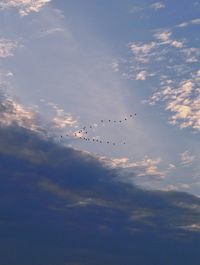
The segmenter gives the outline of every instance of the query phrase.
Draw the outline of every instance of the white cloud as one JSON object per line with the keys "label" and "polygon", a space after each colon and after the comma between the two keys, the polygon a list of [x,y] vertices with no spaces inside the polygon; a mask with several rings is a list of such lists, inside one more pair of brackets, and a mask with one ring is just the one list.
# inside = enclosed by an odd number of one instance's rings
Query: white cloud
{"label": "white cloud", "polygon": [[137,73],[136,78],[136,80],[142,80],[140,81],[146,80],[147,74],[147,72],[145,71],[139,71],[141,72]]}
{"label": "white cloud", "polygon": [[183,48],[184,44],[182,41],[179,41],[171,39],[172,32],[169,30],[162,30],[158,31],[158,32],[154,34],[154,37],[160,41],[162,42],[159,44],[168,44],[176,48]]}
{"label": "white cloud", "polygon": [[200,72],[198,69],[194,75],[193,73],[192,78],[181,81],[176,85],[171,84],[167,85],[164,85],[164,87],[153,94],[149,100],[149,104],[153,105],[157,102],[161,101],[165,102],[165,110],[172,112],[174,114],[170,117],[169,122],[173,125],[177,125],[181,128],[186,128],[190,127],[197,130],[200,130],[200,92],[199,88],[200,80]]}
{"label": "white cloud", "polygon": [[169,30],[164,30],[160,31],[154,34],[155,38],[159,40],[160,40],[165,43],[169,43],[171,35],[172,35],[172,32]]}
{"label": "white cloud", "polygon": [[183,22],[177,25],[177,27],[183,28],[181,27],[186,27],[190,24],[187,22]]}
{"label": "white cloud", "polygon": [[152,42],[148,43],[132,43],[130,46],[131,51],[135,54],[149,54],[154,47],[155,49],[156,44],[155,42]]}
{"label": "white cloud", "polygon": [[38,124],[38,120],[37,113],[31,110],[32,109],[27,109],[20,104],[15,101],[11,98],[8,97],[1,100],[0,105],[0,124],[7,126],[14,124],[16,124],[19,126],[30,130],[39,132],[40,131],[40,127]]}
{"label": "white cloud", "polygon": [[182,28],[187,27],[191,25],[196,25],[200,24],[200,18],[197,18],[192,20],[184,22],[183,22],[177,25],[177,27]]}
{"label": "white cloud", "polygon": [[119,70],[119,62],[117,61],[113,61],[111,65],[111,68],[115,71],[113,72],[118,72]]}
{"label": "white cloud", "polygon": [[59,108],[56,104],[52,103],[47,104],[52,107],[56,114],[51,118],[45,119],[39,115],[39,106],[33,105],[30,109],[24,106],[11,97],[5,94],[6,93],[1,93],[0,104],[0,124],[4,126],[16,125],[38,133],[42,135],[46,134],[50,135],[54,137],[56,135],[61,133],[65,130],[70,128],[74,129],[78,127],[78,121],[74,119],[70,113],[65,113],[63,109]]}
{"label": "white cloud", "polygon": [[151,3],[150,8],[152,8],[157,11],[158,10],[164,8],[165,8],[165,4],[162,2],[156,2],[152,4]]}
{"label": "white cloud", "polygon": [[191,24],[200,24],[200,18],[195,19],[191,20]]}
{"label": "white cloud", "polygon": [[[133,54],[133,58],[130,61],[131,66],[130,68],[133,73],[131,77],[137,80],[146,80],[150,69],[159,79],[153,81],[157,82],[157,88],[148,101],[144,100],[142,102],[147,102],[151,105],[154,105],[158,102],[163,104],[166,111],[170,112],[169,122],[174,125],[177,125],[181,128],[192,128],[200,131],[200,84],[199,71],[194,63],[199,62],[200,49],[196,47],[187,47],[187,40],[174,39],[172,36],[172,31],[168,29],[157,30],[154,36],[157,41],[143,43],[139,42],[131,43],[130,48]],[[198,23],[198,18],[191,23]]]}
{"label": "white cloud", "polygon": [[193,155],[191,155],[191,153],[187,150],[182,153],[180,153],[181,165],[185,167],[191,166],[196,159],[197,158]]}
{"label": "white cloud", "polygon": [[53,108],[56,114],[53,118],[52,120],[53,126],[54,127],[58,129],[64,129],[68,127],[78,128],[78,121],[72,117],[71,113],[66,113],[62,108],[58,107],[58,105],[52,102],[46,103]]}
{"label": "white cloud", "polygon": [[184,44],[183,42],[175,40],[172,40],[171,43],[171,45],[177,48],[183,48]]}
{"label": "white cloud", "polygon": [[162,2],[157,2],[153,3],[151,5],[143,6],[135,6],[130,9],[130,13],[134,13],[141,12],[146,10],[153,9],[155,11],[159,11],[157,10],[165,8],[165,4]]}
{"label": "white cloud", "polygon": [[125,172],[133,172],[135,176],[140,177],[155,177],[160,179],[164,179],[166,175],[166,172],[160,170],[159,167],[161,162],[161,158],[152,159],[147,156],[145,156],[143,160],[134,162],[132,162],[126,157],[109,159],[105,157],[99,157],[99,160],[103,162],[107,165],[113,168],[120,168],[125,170]]}
{"label": "white cloud", "polygon": [[13,55],[14,50],[18,47],[18,42],[16,41],[9,40],[4,38],[0,38],[0,58],[5,58],[10,56],[14,56]]}
{"label": "white cloud", "polygon": [[182,53],[184,54],[186,61],[186,62],[191,63],[198,62],[199,57],[198,59],[199,55],[200,57],[200,49],[198,48],[190,47],[192,48],[186,48],[182,49]]}
{"label": "white cloud", "polygon": [[41,30],[39,34],[38,32],[38,37],[43,37],[54,34],[59,33],[61,33],[65,31],[64,28],[58,27],[52,27],[54,28],[49,28]]}
{"label": "white cloud", "polygon": [[131,8],[129,12],[133,14],[144,10],[146,8],[138,6],[135,6]]}
{"label": "white cloud", "polygon": [[130,49],[132,52],[134,56],[134,60],[135,60],[140,63],[146,64],[150,62],[150,60],[159,61],[166,59],[166,55],[167,51],[165,47],[163,49],[163,45],[167,45],[170,47],[168,48],[173,47],[181,50],[181,52],[184,48],[184,42],[181,40],[176,40],[171,38],[172,34],[172,32],[168,29],[164,29],[166,30],[161,30],[157,31],[154,35],[154,37],[157,41],[158,42],[153,41],[153,42],[144,43],[140,42],[134,42],[129,45]]}
{"label": "white cloud", "polygon": [[130,46],[130,50],[132,51],[135,58],[138,62],[144,63],[148,63],[151,56],[152,56],[153,52],[157,46],[158,45],[154,42],[144,43],[138,42],[140,43],[131,43]]}
{"label": "white cloud", "polygon": [[188,225],[183,226],[179,226],[179,228],[190,231],[200,232],[200,224],[194,224],[196,223]]}
{"label": "white cloud", "polygon": [[1,0],[0,5],[0,9],[4,10],[10,8],[14,8],[18,9],[19,13],[21,16],[25,16],[29,14],[31,12],[39,12],[41,8],[47,4],[48,3],[52,1],[50,0]]}

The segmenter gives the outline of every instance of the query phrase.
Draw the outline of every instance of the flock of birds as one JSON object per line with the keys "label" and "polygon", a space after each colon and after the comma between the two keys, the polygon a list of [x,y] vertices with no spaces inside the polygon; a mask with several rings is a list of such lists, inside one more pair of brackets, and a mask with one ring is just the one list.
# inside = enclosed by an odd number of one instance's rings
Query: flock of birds
{"label": "flock of birds", "polygon": [[[110,120],[104,120],[102,119],[99,123],[95,123],[95,125],[84,126],[80,129],[76,131],[71,134],[71,133],[66,134],[67,137],[72,137],[83,141],[87,141],[93,143],[106,144],[110,144],[114,146],[118,144],[120,144],[109,140],[103,140],[98,138],[100,137],[93,137],[89,136],[92,129],[93,129],[97,128],[95,127],[101,124],[103,125],[112,123],[117,125],[118,124],[126,122],[130,119],[134,118],[137,114],[135,113],[134,115],[130,114],[129,117],[119,120],[114,120],[108,119]],[[127,143],[123,141],[121,144],[125,145]],[[63,139],[63,137],[65,136],[61,135],[61,139]]]}

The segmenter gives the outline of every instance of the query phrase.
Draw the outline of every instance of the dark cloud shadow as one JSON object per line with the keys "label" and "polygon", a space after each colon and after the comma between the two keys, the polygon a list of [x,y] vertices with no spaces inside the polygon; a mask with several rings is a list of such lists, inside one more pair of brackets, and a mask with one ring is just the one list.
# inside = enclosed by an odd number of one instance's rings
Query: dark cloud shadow
{"label": "dark cloud shadow", "polygon": [[42,138],[35,133],[15,125],[0,128],[0,253],[0,264],[7,265],[41,265],[67,265],[131,264],[166,264],[174,265],[199,264],[200,256],[199,246],[200,242],[200,199],[186,193],[170,192],[145,191],[138,188],[118,181],[119,177],[117,170],[108,169],[95,158],[82,152],[67,148],[55,143],[50,139]]}

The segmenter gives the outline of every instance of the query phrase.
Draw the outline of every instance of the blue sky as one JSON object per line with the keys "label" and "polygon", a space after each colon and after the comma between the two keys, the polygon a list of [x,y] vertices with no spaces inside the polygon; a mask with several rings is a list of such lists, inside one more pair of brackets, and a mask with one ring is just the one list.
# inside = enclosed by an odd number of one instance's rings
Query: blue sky
{"label": "blue sky", "polygon": [[[199,144],[200,118],[200,97],[199,84],[200,78],[199,57],[200,53],[198,36],[200,20],[199,15],[200,1],[157,1],[42,1],[4,0],[0,5],[1,14],[0,21],[0,73],[2,92],[7,100],[14,102],[17,114],[11,117],[7,115],[1,120],[6,125],[14,121],[33,130],[48,130],[48,136],[53,137],[55,141],[60,142],[60,135],[68,134],[72,135],[84,126],[93,125],[89,136],[110,144],[95,144],[70,137],[63,136],[61,144],[91,153],[108,166],[122,169],[121,180],[140,185],[145,188],[150,189],[185,191],[200,196]],[[137,112],[137,116],[121,124],[108,123],[109,119],[119,121]],[[118,143],[114,147],[111,143]],[[101,119],[105,121],[102,126]]]}
{"label": "blue sky", "polygon": [[200,1],[128,1],[82,0],[72,1],[50,0],[0,0],[0,7],[0,236],[0,264],[11,265],[101,265],[142,264],[199,265],[200,225],[200,84],[199,47]]}

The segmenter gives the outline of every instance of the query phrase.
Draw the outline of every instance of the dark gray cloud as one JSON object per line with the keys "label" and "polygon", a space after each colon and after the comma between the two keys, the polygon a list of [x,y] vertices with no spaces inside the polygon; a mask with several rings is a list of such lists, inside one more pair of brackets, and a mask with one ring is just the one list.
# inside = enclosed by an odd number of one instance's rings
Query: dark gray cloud
{"label": "dark gray cloud", "polygon": [[141,190],[135,187],[117,182],[117,171],[108,169],[102,166],[100,162],[82,152],[63,147],[40,137],[36,133],[15,125],[0,128],[1,147],[0,152],[1,169],[0,188],[1,195],[0,206],[0,228],[1,232],[0,245],[0,257],[1,264],[108,264],[133,264],[133,262],[144,264],[198,264],[200,255],[199,250],[200,236],[199,232],[200,208],[200,202],[198,198],[184,193],[168,192],[150,192]]}
{"label": "dark gray cloud", "polygon": [[[80,264],[98,265],[103,264],[184,264],[198,264],[200,256],[199,248],[200,238],[200,200],[190,194],[171,192],[145,191],[130,185],[118,182],[119,170],[108,169],[95,158],[83,152],[64,147],[55,143],[50,139],[46,139],[35,132],[19,126],[18,124],[13,123],[9,125],[1,125],[0,130],[0,217],[0,264],[26,265],[47,264],[75,265]],[[1,108],[1,112],[6,112],[5,108]]]}

